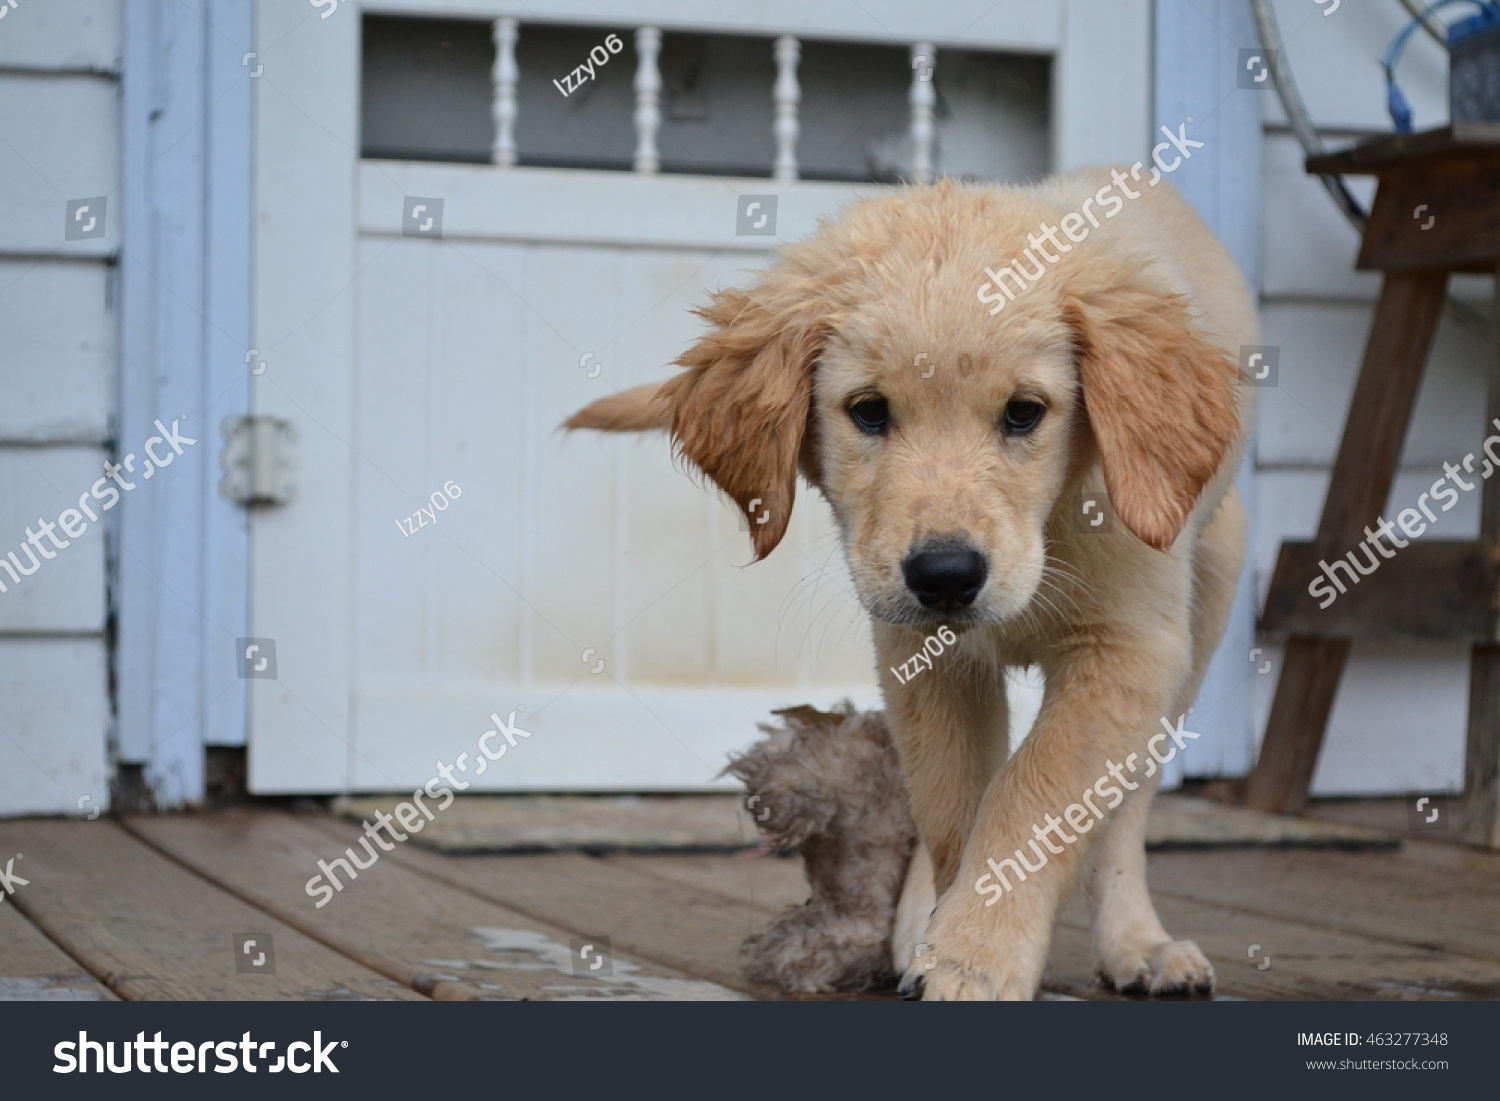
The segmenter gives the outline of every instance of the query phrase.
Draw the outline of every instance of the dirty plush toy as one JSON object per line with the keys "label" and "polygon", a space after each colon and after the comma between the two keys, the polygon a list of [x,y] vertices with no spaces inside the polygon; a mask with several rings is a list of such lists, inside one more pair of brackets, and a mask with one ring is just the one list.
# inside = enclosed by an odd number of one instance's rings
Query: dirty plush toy
{"label": "dirty plush toy", "polygon": [[807,902],[784,911],[765,932],[747,939],[740,952],[747,977],[789,993],[851,992],[894,983],[898,973],[892,961],[892,939],[897,905],[916,838],[896,753],[881,712],[858,712],[847,701],[828,713],[806,705],[774,712],[784,720],[782,726],[759,725],[767,737],[731,762],[726,771],[746,783],[746,806],[760,829],[782,848],[800,847],[811,895]]}

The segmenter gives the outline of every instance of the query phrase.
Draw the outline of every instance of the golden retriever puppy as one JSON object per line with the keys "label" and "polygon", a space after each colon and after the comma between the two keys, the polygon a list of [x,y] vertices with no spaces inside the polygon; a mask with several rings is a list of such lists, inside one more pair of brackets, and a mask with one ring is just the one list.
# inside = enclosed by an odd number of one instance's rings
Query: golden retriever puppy
{"label": "golden retriever puppy", "polygon": [[[1180,993],[1211,988],[1213,969],[1195,945],[1166,934],[1148,896],[1142,835],[1163,754],[1189,746],[1182,723],[1224,626],[1243,559],[1244,519],[1233,481],[1252,409],[1237,366],[1239,347],[1258,343],[1254,302],[1228,254],[1170,185],[1107,168],[1084,170],[1022,189],[940,183],[859,202],[781,255],[748,289],[720,291],[701,313],[711,329],[676,362],[686,370],[666,382],[613,395],[578,412],[568,426],[613,430],[670,429],[678,450],[744,510],[757,498],[770,517],[748,525],[758,559],[785,534],[800,472],[832,505],[858,596],[871,618],[881,686],[920,841],[897,916],[896,968],[929,999],[1031,999],[1041,981],[1056,910],[1081,875],[1092,906],[1098,971],[1119,989]],[[1040,665],[1045,699],[1031,734],[1009,760],[1005,666]],[[913,661],[935,632],[954,642]]]}

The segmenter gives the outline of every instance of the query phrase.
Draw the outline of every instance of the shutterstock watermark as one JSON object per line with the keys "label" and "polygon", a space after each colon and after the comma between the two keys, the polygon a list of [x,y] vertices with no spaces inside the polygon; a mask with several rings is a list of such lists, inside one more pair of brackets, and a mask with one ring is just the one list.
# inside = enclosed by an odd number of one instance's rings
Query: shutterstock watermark
{"label": "shutterstock watermark", "polygon": [[[1307,590],[1310,596],[1319,599],[1319,609],[1326,609],[1348,590],[1340,574],[1347,578],[1350,585],[1357,585],[1363,577],[1374,573],[1384,561],[1395,557],[1397,552],[1422,535],[1437,518],[1428,499],[1441,502],[1441,511],[1447,513],[1459,502],[1459,491],[1469,492],[1500,468],[1500,456],[1494,449],[1500,445],[1500,417],[1491,421],[1498,434],[1487,437],[1483,444],[1484,457],[1479,460],[1482,465],[1476,481],[1467,481],[1461,476],[1459,464],[1450,461],[1443,464],[1444,474],[1417,498],[1417,508],[1405,508],[1398,513],[1395,522],[1380,516],[1374,530],[1368,525],[1363,528],[1366,537],[1355,548],[1331,563],[1320,558],[1321,573],[1310,582]],[[1476,455],[1470,452],[1462,459],[1462,472],[1473,474]],[[1398,526],[1407,538],[1403,539],[1393,530]],[[1363,551],[1364,563],[1355,555]],[[1382,543],[1382,538],[1390,541],[1391,548]]]}
{"label": "shutterstock watermark", "polygon": [[[1074,244],[1080,244],[1102,224],[1094,208],[1099,207],[1105,219],[1116,217],[1124,208],[1126,199],[1138,199],[1143,192],[1131,189],[1130,180],[1140,182],[1144,164],[1138,160],[1127,173],[1112,168],[1112,183],[1101,188],[1076,211],[1064,215],[1057,226],[1044,221],[1036,232],[1028,235],[1028,246],[1021,255],[1029,261],[1030,271],[1016,258],[999,269],[985,268],[988,279],[978,288],[978,297],[992,316],[1002,311],[1017,294],[1042,278],[1048,266],[1059,262],[1061,255],[1071,251]],[[1205,143],[1189,138],[1183,123],[1174,134],[1165,124],[1160,127],[1167,140],[1156,145],[1151,153],[1154,166],[1145,186],[1155,187],[1164,175],[1176,171],[1192,154],[1192,149],[1204,147]],[[1072,244],[1063,241],[1058,237],[1059,228]],[[1059,254],[1049,253],[1044,243],[1056,248]],[[1163,155],[1174,148],[1181,154]]]}
{"label": "shutterstock watermark", "polygon": [[[126,478],[123,474],[136,474],[136,453],[130,452],[118,463],[104,462],[104,475],[79,497],[77,508],[64,509],[53,522],[38,517],[36,533],[25,527],[26,537],[19,548],[29,561],[30,568],[23,566],[15,550],[0,558],[0,570],[9,575],[11,584],[19,584],[22,578],[37,573],[43,561],[55,559],[60,551],[85,534],[90,524],[100,522],[100,517],[90,505],[90,500],[99,502],[99,512],[108,511],[118,503],[123,491],[133,490],[139,484]],[[197,440],[181,435],[178,428],[179,417],[166,427],[158,418],[153,424],[160,434],[148,438],[141,448],[147,457],[138,477],[142,480],[150,480],[158,469],[164,469]],[[9,588],[0,575],[0,593],[8,592]],[[157,454],[158,444],[166,453]],[[58,538],[58,528],[66,538]]]}
{"label": "shutterstock watermark", "polygon": [[23,859],[25,855],[17,851],[16,856],[7,861],[5,868],[0,873],[0,901],[15,893],[17,887],[29,885],[30,881],[17,874],[14,869],[15,860]]}
{"label": "shutterstock watermark", "polygon": [[348,1040],[322,1042],[322,1031],[313,1031],[312,1040],[287,1043],[284,1053],[270,1061],[277,1048],[277,1041],[255,1041],[248,1030],[237,1040],[177,1041],[163,1040],[161,1031],[155,1031],[153,1040],[146,1040],[143,1030],[133,1039],[118,1040],[120,1059],[116,1062],[116,1040],[90,1040],[87,1030],[78,1031],[76,1040],[64,1040],[54,1045],[54,1074],[96,1074],[163,1073],[188,1074],[249,1072],[341,1073],[331,1057],[336,1048],[349,1048]]}
{"label": "shutterstock watermark", "polygon": [[[495,712],[489,717],[495,725],[480,736],[477,743],[478,753],[472,759],[468,752],[461,753],[452,765],[439,760],[435,765],[437,774],[414,792],[410,801],[398,802],[392,815],[376,809],[375,824],[363,821],[364,835],[358,840],[369,860],[361,862],[354,845],[346,848],[343,856],[317,862],[319,873],[308,880],[303,889],[309,897],[319,898],[314,908],[321,908],[346,887],[335,871],[340,867],[350,881],[377,863],[382,851],[389,852],[435,819],[435,811],[445,810],[455,800],[454,789],[465,790],[470,786],[468,780],[459,779],[455,773],[467,774],[471,758],[476,764],[474,776],[483,775],[491,762],[499,760],[522,739],[531,737],[532,733],[516,726],[517,708],[503,721]],[[439,801],[430,809],[423,797]],[[504,744],[494,745],[503,736]],[[380,834],[383,829],[390,840]]]}
{"label": "shutterstock watermark", "polygon": [[948,625],[942,625],[936,633],[925,638],[922,649],[901,665],[899,670],[895,667],[890,667],[891,671],[900,683],[906,683],[925,668],[931,670],[934,658],[939,656],[956,641],[956,635]]}
{"label": "shutterstock watermark", "polygon": [[[1045,825],[1032,825],[1033,839],[1027,844],[1037,863],[1026,860],[1025,847],[1014,849],[1014,854],[997,861],[992,857],[985,859],[990,870],[974,882],[975,892],[987,896],[984,906],[992,906],[1015,887],[1006,871],[1014,875],[1016,883],[1024,882],[1029,874],[1037,874],[1049,863],[1050,855],[1061,854],[1103,819],[1105,810],[1113,810],[1124,801],[1123,788],[1134,792],[1141,785],[1125,778],[1126,771],[1135,776],[1139,754],[1131,753],[1121,765],[1107,758],[1105,773],[1080,795],[1081,802],[1070,804],[1059,817],[1049,814],[1044,817]],[[1147,745],[1150,756],[1145,763],[1144,777],[1149,778],[1174,758],[1177,752],[1202,735],[1185,729],[1186,714],[1179,717],[1175,726],[1164,716],[1160,721],[1164,730],[1153,735]],[[1109,801],[1103,811],[1094,803],[1094,795]],[[1158,751],[1158,743],[1172,742],[1164,753]],[[1078,834],[1072,835],[1062,828],[1064,821]],[[1054,846],[1053,837],[1062,844]]]}

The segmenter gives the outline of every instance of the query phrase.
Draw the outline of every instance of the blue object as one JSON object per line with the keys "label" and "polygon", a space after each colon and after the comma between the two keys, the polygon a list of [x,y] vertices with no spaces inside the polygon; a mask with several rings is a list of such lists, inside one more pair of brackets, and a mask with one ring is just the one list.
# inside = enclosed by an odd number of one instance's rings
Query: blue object
{"label": "blue object", "polygon": [[1448,46],[1449,50],[1475,36],[1496,28],[1500,28],[1500,4],[1487,2],[1480,13],[1455,22],[1448,27]]}
{"label": "blue object", "polygon": [[1500,4],[1490,0],[1437,0],[1427,6],[1421,15],[1416,17],[1396,36],[1382,61],[1387,83],[1387,106],[1397,133],[1411,133],[1413,128],[1411,107],[1395,78],[1395,69],[1411,37],[1426,18],[1436,11],[1458,2],[1472,4],[1480,9],[1480,13],[1454,24],[1449,30],[1448,49],[1452,50],[1455,44],[1500,25]]}

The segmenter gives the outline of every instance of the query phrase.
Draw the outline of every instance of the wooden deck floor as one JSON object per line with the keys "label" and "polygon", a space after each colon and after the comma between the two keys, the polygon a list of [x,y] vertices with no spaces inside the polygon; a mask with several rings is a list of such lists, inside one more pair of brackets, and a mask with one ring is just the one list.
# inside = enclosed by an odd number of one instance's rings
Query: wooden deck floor
{"label": "wooden deck floor", "polygon": [[[319,909],[303,886],[358,836],[358,827],[325,815],[246,810],[199,815],[88,821],[0,821],[0,867],[16,853],[11,875],[27,879],[0,909],[0,998],[251,999],[687,998],[774,997],[742,980],[735,960],[739,943],[781,908],[805,897],[797,860],[727,856],[444,856],[409,843],[395,846]],[[1397,851],[1222,850],[1153,852],[1149,864],[1157,906],[1170,931],[1194,938],[1215,962],[1222,996],[1256,999],[1500,999],[1500,857],[1426,840],[1409,840]],[[1095,999],[1082,906],[1074,900],[1059,923],[1045,987],[1050,993]]]}

